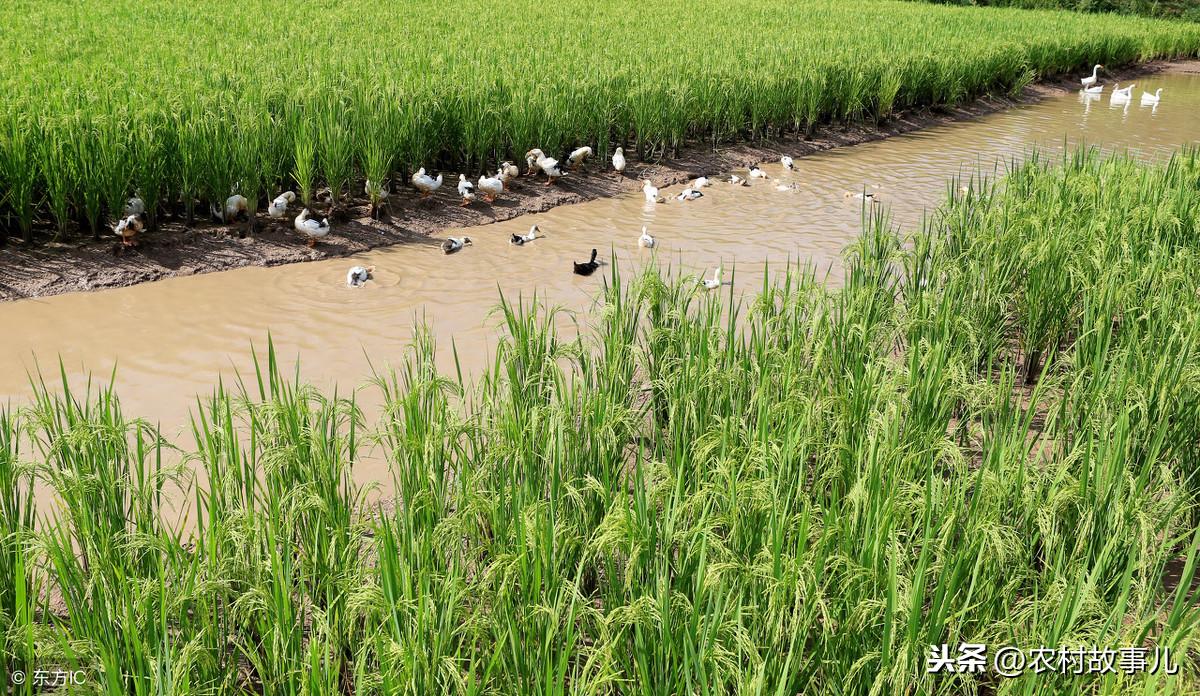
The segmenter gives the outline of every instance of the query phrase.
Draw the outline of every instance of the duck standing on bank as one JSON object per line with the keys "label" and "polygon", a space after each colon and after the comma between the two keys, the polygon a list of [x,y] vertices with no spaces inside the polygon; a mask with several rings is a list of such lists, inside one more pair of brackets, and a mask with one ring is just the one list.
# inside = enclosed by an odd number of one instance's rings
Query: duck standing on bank
{"label": "duck standing on bank", "polygon": [[586,160],[591,157],[593,153],[593,149],[588,146],[583,146],[572,151],[567,157],[567,168],[570,169],[578,166],[585,172],[587,171]]}
{"label": "duck standing on bank", "polygon": [[590,276],[598,268],[599,264],[597,261],[597,249],[593,248],[591,254],[589,261],[585,263],[573,262],[573,271],[576,275],[585,276]]}
{"label": "duck standing on bank", "polygon": [[295,201],[296,197],[295,193],[291,191],[286,191],[273,199],[267,210],[268,216],[276,219],[281,218],[286,214],[288,206]]}
{"label": "duck standing on bank", "polygon": [[546,175],[549,181],[544,185],[548,186],[556,182],[556,180],[565,174],[560,167],[558,160],[546,156],[540,149],[535,148],[527,153],[526,158],[528,162],[532,155],[535,166]]}
{"label": "duck standing on bank", "polygon": [[496,199],[504,190],[504,184],[503,180],[497,177],[489,177],[481,175],[478,181],[478,188],[483,195],[486,202],[493,203]]}
{"label": "duck standing on bank", "polygon": [[497,173],[496,178],[500,179],[502,183],[503,189],[507,190],[511,181],[520,176],[520,169],[510,161],[503,161],[499,167]]}
{"label": "duck standing on bank", "polygon": [[136,236],[143,230],[143,224],[138,214],[131,214],[118,221],[113,231],[121,240],[122,247],[136,246]]}
{"label": "duck standing on bank", "polygon": [[235,222],[249,222],[249,207],[248,200],[243,196],[239,194],[235,194],[226,199],[223,208],[214,203],[210,205],[210,211],[215,221],[228,224]]}
{"label": "duck standing on bank", "polygon": [[617,147],[612,156],[612,162],[613,168],[618,177],[623,176],[625,170],[627,165],[626,159],[622,147]]}
{"label": "duck standing on bank", "polygon": [[443,185],[443,177],[440,173],[435,179],[427,174],[426,170],[422,167],[411,177],[411,181],[414,187],[418,189],[422,198],[428,198]]}
{"label": "duck standing on bank", "polygon": [[330,231],[330,226],[327,218],[318,221],[309,217],[310,213],[309,209],[305,208],[301,212],[294,220],[294,228],[303,235],[307,237],[307,246],[311,248],[315,246],[318,240],[328,235]]}
{"label": "duck standing on bank", "polygon": [[[467,180],[465,174],[460,174],[457,189],[462,200],[461,206],[465,207],[475,200],[475,186],[471,182]],[[483,177],[480,178],[482,182]]]}

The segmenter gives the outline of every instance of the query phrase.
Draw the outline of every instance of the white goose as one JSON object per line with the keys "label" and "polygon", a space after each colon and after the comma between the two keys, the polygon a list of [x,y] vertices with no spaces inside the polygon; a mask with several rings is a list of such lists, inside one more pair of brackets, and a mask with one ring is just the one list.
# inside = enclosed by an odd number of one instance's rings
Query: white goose
{"label": "white goose", "polygon": [[722,267],[719,263],[714,272],[713,278],[710,279],[702,277],[700,281],[704,289],[711,290],[719,288],[722,284]]}
{"label": "white goose", "polygon": [[375,269],[375,266],[353,266],[347,273],[346,281],[348,286],[353,287],[360,287],[370,280]]}
{"label": "white goose", "polygon": [[622,147],[617,147],[612,156],[612,163],[614,171],[616,172],[618,176],[622,175],[627,165],[626,159],[624,155]]}
{"label": "white goose", "polygon": [[294,226],[296,230],[307,237],[307,246],[314,247],[319,239],[328,235],[330,231],[330,226],[327,219],[322,219],[319,223],[317,220],[309,218],[310,212],[306,207],[294,220]]}
{"label": "white goose", "polygon": [[698,189],[710,186],[711,184],[710,180],[706,177],[702,176],[696,179],[692,184],[692,188]]}
{"label": "white goose", "polygon": [[443,177],[440,173],[435,179],[426,174],[426,170],[422,167],[411,177],[411,181],[414,187],[420,191],[423,198],[427,198],[440,188],[443,182]]}
{"label": "white goose", "polygon": [[559,166],[559,162],[552,158],[547,157],[540,149],[535,148],[527,153],[526,157],[528,162],[530,156],[534,157],[534,162],[539,169],[547,175],[548,179],[546,185],[548,186],[554,183],[554,182],[565,174]]}
{"label": "white goose", "polygon": [[475,186],[466,178],[465,174],[460,174],[457,189],[462,200],[462,206],[465,207],[475,200]]}
{"label": "white goose", "polygon": [[1158,88],[1153,95],[1146,92],[1142,92],[1140,101],[1142,105],[1155,105],[1159,104],[1162,88]]}
{"label": "white goose", "polygon": [[1131,84],[1124,88],[1120,88],[1118,83],[1116,83],[1110,97],[1110,101],[1116,101],[1129,100],[1132,95],[1132,91],[1136,84]]}
{"label": "white goose", "polygon": [[484,196],[485,200],[490,203],[495,201],[496,197],[504,190],[504,184],[503,180],[497,177],[489,177],[481,175],[478,181],[478,187]]}
{"label": "white goose", "polygon": [[648,179],[643,181],[643,186],[642,188],[646,202],[651,203],[658,203],[662,201],[659,195],[658,188],[653,185],[651,181]]}
{"label": "white goose", "polygon": [[1081,83],[1084,88],[1089,87],[1095,84],[1098,78],[1097,74],[1099,69],[1103,68],[1103,65],[1097,64],[1093,67],[1093,72],[1091,76],[1082,78]]}
{"label": "white goose", "polygon": [[1083,92],[1088,95],[1100,95],[1103,91],[1103,85],[1096,85],[1083,88]]}
{"label": "white goose", "polygon": [[569,167],[581,166],[586,173],[586,160],[592,156],[593,152],[592,148],[588,146],[583,146],[572,151],[567,158]]}
{"label": "white goose", "polygon": [[294,202],[296,198],[296,194],[291,191],[286,191],[273,199],[267,210],[268,214],[271,218],[280,218],[284,216],[290,203]]}
{"label": "white goose", "polygon": [[643,225],[641,234],[638,240],[638,246],[642,248],[654,248],[656,245],[656,240],[648,232],[647,227]]}
{"label": "white goose", "polygon": [[781,159],[781,165],[788,170],[794,170],[794,161],[792,157],[785,155]]}
{"label": "white goose", "polygon": [[693,188],[686,188],[676,196],[677,200],[684,201],[690,201],[698,199],[704,195],[701,191]]}
{"label": "white goose", "polygon": [[528,234],[522,235],[512,233],[509,243],[517,246],[522,246],[527,243],[534,241],[538,238],[539,227],[536,224],[530,227]]}

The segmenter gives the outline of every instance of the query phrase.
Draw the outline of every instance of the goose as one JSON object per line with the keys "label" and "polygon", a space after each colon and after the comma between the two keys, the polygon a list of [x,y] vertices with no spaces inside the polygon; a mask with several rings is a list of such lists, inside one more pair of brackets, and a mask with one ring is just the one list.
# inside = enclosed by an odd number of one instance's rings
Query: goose
{"label": "goose", "polygon": [[1088,95],[1097,95],[1102,93],[1103,89],[1103,85],[1096,85],[1083,88],[1083,92]]}
{"label": "goose", "polygon": [[661,201],[657,187],[655,187],[649,179],[643,180],[643,191],[646,202],[651,203],[657,203]]}
{"label": "goose", "polygon": [[1146,92],[1142,92],[1140,102],[1144,105],[1157,105],[1159,102],[1162,88],[1158,88],[1153,95]]}
{"label": "goose", "polygon": [[756,165],[751,165],[749,168],[749,176],[751,179],[755,179],[759,178],[764,179],[769,179],[768,175]]}
{"label": "goose", "polygon": [[510,181],[515,178],[520,176],[520,171],[518,167],[509,161],[506,161],[501,163],[496,175],[502,182],[503,188],[507,189]]}
{"label": "goose", "polygon": [[296,194],[291,191],[285,191],[275,198],[268,207],[268,215],[272,218],[280,218],[284,216],[290,203],[294,202],[296,198]]}
{"label": "goose", "polygon": [[1137,83],[1131,84],[1124,88],[1120,88],[1119,83],[1115,83],[1111,98],[1113,100],[1128,99],[1131,97],[1133,89]]}
{"label": "goose", "polygon": [[1103,65],[1097,64],[1093,67],[1093,72],[1091,76],[1082,78],[1081,83],[1084,88],[1094,85],[1097,81],[1097,73],[1099,69],[1103,68]]}
{"label": "goose", "polygon": [[504,183],[502,179],[492,177],[488,177],[481,175],[478,181],[478,187],[484,196],[485,200],[490,203],[495,201],[496,197],[504,190]]}
{"label": "goose", "polygon": [[459,238],[451,237],[445,240],[441,245],[442,251],[446,254],[450,254],[459,251],[465,246],[472,245],[472,240],[468,237]]}
{"label": "goose", "polygon": [[681,201],[690,201],[698,199],[704,195],[701,191],[691,188],[686,188],[677,195],[676,198]]}
{"label": "goose", "polygon": [[[465,174],[460,174],[457,189],[459,194],[462,199],[462,206],[466,208],[475,198],[475,186],[466,178]],[[483,179],[481,175],[481,184]],[[501,181],[501,189],[503,185]]]}
{"label": "goose", "polygon": [[536,166],[547,175],[548,180],[546,184],[548,186],[552,184],[559,178],[563,176],[564,172],[560,169],[558,161],[552,158],[547,157],[540,149],[535,148],[527,153],[526,157],[528,162],[529,157],[533,155]]}
{"label": "goose", "polygon": [[143,216],[146,211],[145,201],[138,195],[136,194],[126,201],[123,211],[124,217],[135,216]]}
{"label": "goose", "polygon": [[142,231],[143,225],[137,214],[131,214],[121,219],[116,225],[113,232],[121,239],[122,246],[133,246],[136,235]]}
{"label": "goose", "polygon": [[715,289],[721,286],[722,282],[721,278],[722,274],[722,267],[719,263],[716,268],[712,279],[702,278],[701,277],[700,282],[704,289],[709,290]]}
{"label": "goose", "polygon": [[354,266],[347,272],[346,281],[348,286],[353,287],[360,287],[370,280],[375,269],[374,266]]}
{"label": "goose", "polygon": [[729,183],[736,186],[749,186],[749,183],[746,179],[735,174],[732,174],[729,179]]}
{"label": "goose", "polygon": [[223,209],[215,204],[210,204],[210,210],[214,219],[219,222],[226,223],[231,223],[237,221],[248,221],[249,217],[248,212],[248,200],[243,196],[239,194],[235,194],[226,199]]}
{"label": "goose", "polygon": [[567,157],[568,168],[579,166],[586,172],[586,160],[592,156],[593,152],[592,148],[588,146],[584,146],[576,149],[569,153]]}
{"label": "goose", "polygon": [[656,240],[648,232],[647,227],[643,225],[641,234],[638,240],[638,246],[642,248],[654,248],[656,244]]}
{"label": "goose", "polygon": [[622,147],[617,147],[612,156],[612,162],[613,168],[617,175],[621,176],[625,170],[626,166],[626,159],[624,155]]}
{"label": "goose", "polygon": [[538,238],[539,227],[536,224],[532,226],[527,234],[523,235],[512,233],[510,240],[510,243],[517,246],[522,246],[527,243],[534,241]]}
{"label": "goose", "polygon": [[440,188],[443,182],[443,176],[439,174],[436,179],[427,175],[425,170],[422,166],[411,178],[412,185],[419,190],[422,198],[427,198]]}
{"label": "goose", "polygon": [[323,219],[319,222],[314,219],[309,218],[310,213],[309,209],[304,208],[294,221],[294,226],[296,230],[307,237],[307,246],[311,248],[315,246],[318,239],[325,237],[330,231],[330,226],[327,219]]}
{"label": "goose", "polygon": [[587,263],[573,262],[573,271],[576,275],[589,276],[594,272],[599,265],[597,261],[597,250],[592,248],[590,259]]}
{"label": "goose", "polygon": [[790,170],[794,170],[794,161],[792,157],[785,155],[781,157],[781,163],[785,169]]}
{"label": "goose", "polygon": [[710,180],[706,177],[702,176],[696,179],[692,184],[692,188],[698,189],[710,186],[711,184]]}

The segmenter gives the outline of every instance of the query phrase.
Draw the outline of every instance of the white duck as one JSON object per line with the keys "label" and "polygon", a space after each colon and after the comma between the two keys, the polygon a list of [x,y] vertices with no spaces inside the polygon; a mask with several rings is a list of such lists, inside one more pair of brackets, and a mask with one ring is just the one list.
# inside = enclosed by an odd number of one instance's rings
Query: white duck
{"label": "white duck", "polygon": [[280,218],[284,216],[290,203],[294,202],[296,198],[296,194],[291,191],[285,191],[275,198],[268,207],[268,215],[272,218]]}
{"label": "white duck", "polygon": [[131,214],[118,221],[114,229],[115,234],[120,237],[123,246],[133,246],[136,235],[142,231],[143,225],[137,214]]}
{"label": "white duck", "polygon": [[785,155],[781,157],[781,163],[785,169],[790,170],[794,170],[794,161],[792,157]]}
{"label": "white duck", "polygon": [[735,174],[732,174],[729,179],[729,183],[736,186],[749,186],[749,183],[746,179]]}
{"label": "white duck", "polygon": [[1153,95],[1146,92],[1142,92],[1140,101],[1142,105],[1155,105],[1159,104],[1162,88],[1158,88]]}
{"label": "white duck", "polygon": [[868,192],[858,192],[846,191],[844,194],[844,198],[870,202],[875,203],[879,202],[874,193]]}
{"label": "white duck", "polygon": [[618,176],[622,175],[626,168],[627,164],[622,147],[617,147],[612,156],[612,163],[614,171],[616,172]]}
{"label": "white duck", "polygon": [[422,166],[411,178],[412,184],[420,191],[423,198],[427,198],[440,188],[443,182],[443,177],[440,173],[435,179],[426,174],[426,170]]}
{"label": "white duck", "polygon": [[512,233],[510,240],[510,243],[517,246],[522,246],[527,243],[534,241],[538,238],[539,227],[535,223],[529,230],[528,234],[522,235]]}
{"label": "white duck", "polygon": [[511,180],[520,176],[520,171],[518,167],[509,161],[504,161],[498,169],[496,177],[502,180],[503,188],[507,189],[508,185]]}
{"label": "white duck", "polygon": [[749,168],[749,177],[752,179],[768,179],[769,177],[765,172],[756,165],[751,165]]}
{"label": "white duck", "polygon": [[1081,78],[1081,83],[1083,87],[1089,87],[1095,84],[1098,78],[1097,75],[1099,69],[1103,68],[1103,66],[1099,64],[1094,66],[1092,76]]}
{"label": "white duck", "polygon": [[330,231],[330,226],[327,219],[322,219],[319,223],[317,220],[309,218],[310,212],[306,207],[294,220],[294,226],[296,230],[307,237],[307,246],[314,247],[319,239],[328,235]]}
{"label": "white duck", "polygon": [[593,155],[593,149],[588,146],[583,146],[572,151],[567,157],[568,163],[568,169],[579,165],[586,173],[586,160]]}
{"label": "white duck", "polygon": [[375,266],[353,266],[347,273],[346,281],[348,286],[353,287],[360,287],[370,280],[375,269]]}
{"label": "white duck", "polygon": [[464,237],[460,238],[450,237],[445,240],[441,246],[442,249],[445,254],[450,254],[459,251],[465,246],[473,244],[469,237]]}
{"label": "white duck", "polygon": [[696,179],[692,184],[692,188],[698,189],[710,186],[711,184],[710,180],[706,177],[702,176]]}
{"label": "white duck", "polygon": [[248,220],[248,200],[243,196],[239,194],[235,194],[228,197],[222,209],[215,204],[210,204],[210,210],[213,216],[218,222],[229,223],[240,220]]}
{"label": "white duck", "polygon": [[662,201],[659,195],[658,188],[653,185],[651,181],[648,179],[643,181],[643,191],[646,202],[651,203],[658,203]]}
{"label": "white duck", "polygon": [[654,248],[656,245],[656,240],[649,234],[646,226],[642,226],[641,234],[638,240],[638,246],[642,248]]}
{"label": "white duck", "polygon": [[546,184],[548,187],[565,173],[560,169],[558,161],[552,158],[547,157],[540,149],[535,148],[527,153],[527,162],[531,154],[537,167],[548,176],[548,180]]}
{"label": "white duck", "polygon": [[504,189],[504,184],[503,180],[497,177],[489,177],[481,175],[478,181],[478,187],[487,202],[494,202],[496,198]]}
{"label": "white duck", "polygon": [[782,192],[790,191],[794,190],[798,190],[798,185],[795,183],[790,183],[786,184],[780,183],[775,186],[775,190]]}
{"label": "white duck", "polygon": [[701,278],[701,284],[705,290],[712,290],[718,288],[722,285],[722,266],[718,264],[711,279],[705,278]]}
{"label": "white duck", "polygon": [[[462,199],[462,206],[465,207],[475,200],[475,186],[466,178],[465,174],[460,174],[457,189],[459,194]],[[483,177],[480,178],[482,182]]]}
{"label": "white duck", "polygon": [[698,199],[704,195],[701,191],[693,188],[686,188],[676,196],[677,200],[684,201],[690,201]]}

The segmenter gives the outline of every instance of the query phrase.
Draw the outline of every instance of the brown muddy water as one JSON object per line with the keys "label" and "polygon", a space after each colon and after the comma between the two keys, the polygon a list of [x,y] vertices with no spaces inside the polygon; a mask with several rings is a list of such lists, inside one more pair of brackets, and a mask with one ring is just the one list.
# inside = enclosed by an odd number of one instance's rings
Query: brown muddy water
{"label": "brown muddy water", "polygon": [[[772,178],[743,188],[727,184],[728,172],[709,172],[714,182],[699,201],[674,201],[682,185],[662,190],[669,202],[647,206],[641,195],[593,201],[488,226],[451,231],[471,238],[474,245],[448,257],[439,249],[441,238],[379,250],[362,256],[271,268],[250,268],[167,280],[119,289],[0,303],[0,403],[22,404],[29,395],[28,374],[39,364],[54,379],[60,356],[73,380],[83,380],[89,371],[103,381],[116,366],[116,384],[126,413],[160,423],[168,437],[180,443],[196,396],[208,394],[221,376],[252,375],[251,344],[263,349],[269,333],[283,361],[301,360],[301,375],[329,392],[336,383],[341,394],[366,382],[372,369],[398,363],[421,320],[431,327],[447,370],[452,338],[465,370],[478,370],[492,354],[499,331],[493,312],[500,290],[511,297],[537,292],[554,304],[586,313],[607,268],[586,279],[572,274],[571,260],[585,260],[593,246],[604,260],[614,253],[625,277],[653,257],[635,243],[644,224],[659,241],[658,260],[698,275],[719,263],[736,272],[734,291],[752,294],[761,286],[764,261],[777,268],[790,259],[808,261],[835,284],[840,280],[839,255],[861,230],[861,202],[844,194],[864,190],[874,193],[901,226],[913,227],[945,197],[950,179],[981,171],[990,175],[1036,148],[1056,153],[1065,144],[1087,143],[1157,159],[1200,137],[1200,74],[1159,74],[1138,80],[1131,104],[1111,104],[1108,91],[1097,99],[1070,94],[993,115],[797,159],[793,173],[776,164],[763,166]],[[376,266],[376,279],[358,290],[345,286],[346,271],[355,264]],[[511,233],[524,233],[535,223],[547,237],[522,247],[509,245]],[[1155,108],[1139,106],[1139,93],[1163,87],[1162,102]],[[362,481],[383,481],[387,474],[380,465],[357,468]],[[369,406],[376,400],[368,387],[362,400]]]}

